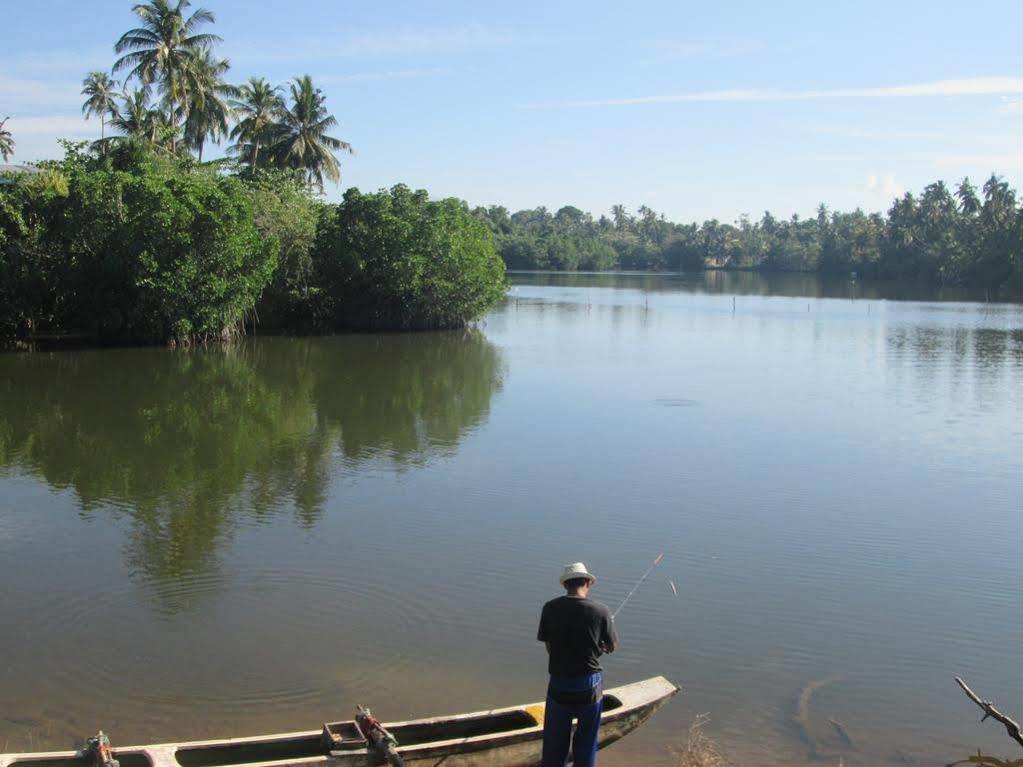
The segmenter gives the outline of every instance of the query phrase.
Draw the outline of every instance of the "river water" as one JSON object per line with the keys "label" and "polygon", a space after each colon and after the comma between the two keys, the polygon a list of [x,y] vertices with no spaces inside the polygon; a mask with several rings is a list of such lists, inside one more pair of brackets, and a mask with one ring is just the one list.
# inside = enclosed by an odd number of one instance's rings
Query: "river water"
{"label": "river water", "polygon": [[364,703],[389,720],[510,705],[543,697],[546,658],[534,635],[541,603],[555,594],[561,564],[581,559],[601,578],[591,595],[614,606],[658,553],[666,558],[618,617],[623,647],[605,663],[608,686],[664,673],[686,691],[640,731],[603,753],[601,765],[665,764],[695,714],[710,714],[708,730],[738,764],[943,764],[981,749],[1007,757],[1017,748],[957,690],[956,673],[1008,712],[1023,716],[1023,417],[1023,306],[961,302],[894,289],[810,278],[712,274],[702,277],[516,275],[508,300],[471,333],[252,339],[227,351],[106,350],[0,355],[0,751],[66,747],[102,727],[120,745],[313,728]]}

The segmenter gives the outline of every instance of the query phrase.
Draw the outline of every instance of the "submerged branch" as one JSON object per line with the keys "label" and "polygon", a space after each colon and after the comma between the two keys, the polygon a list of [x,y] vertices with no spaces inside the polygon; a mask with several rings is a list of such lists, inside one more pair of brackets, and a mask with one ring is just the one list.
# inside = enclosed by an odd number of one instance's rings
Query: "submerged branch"
{"label": "submerged branch", "polygon": [[980,699],[958,675],[955,680],[967,696],[985,712],[981,720],[982,722],[990,717],[1004,725],[1009,736],[1016,741],[1019,745],[1023,746],[1023,734],[1019,723],[997,710],[991,702]]}

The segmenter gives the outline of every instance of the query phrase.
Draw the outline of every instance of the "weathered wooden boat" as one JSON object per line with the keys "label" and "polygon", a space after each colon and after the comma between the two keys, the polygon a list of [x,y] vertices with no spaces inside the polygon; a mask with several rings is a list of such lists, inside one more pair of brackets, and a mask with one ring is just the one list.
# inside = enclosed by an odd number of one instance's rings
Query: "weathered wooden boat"
{"label": "weathered wooden boat", "polygon": [[[362,767],[387,764],[387,760],[371,748],[355,720],[326,723],[321,730],[229,739],[112,748],[112,757],[123,767]],[[388,724],[383,725],[397,740],[395,751],[407,767],[534,767],[540,763],[544,703]],[[631,733],[680,690],[664,677],[656,677],[604,691],[599,745],[600,749]],[[89,752],[80,751],[0,754],[0,767],[95,767],[111,756],[101,750]]]}

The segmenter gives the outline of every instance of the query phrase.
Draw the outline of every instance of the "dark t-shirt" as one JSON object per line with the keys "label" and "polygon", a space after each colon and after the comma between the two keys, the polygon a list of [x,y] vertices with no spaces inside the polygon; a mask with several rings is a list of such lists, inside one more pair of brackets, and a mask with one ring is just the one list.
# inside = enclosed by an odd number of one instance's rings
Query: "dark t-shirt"
{"label": "dark t-shirt", "polygon": [[549,673],[554,675],[573,676],[585,675],[602,670],[598,660],[602,652],[601,646],[615,647],[618,642],[610,612],[606,606],[590,599],[566,595],[551,600],[543,606],[537,639],[550,644]]}

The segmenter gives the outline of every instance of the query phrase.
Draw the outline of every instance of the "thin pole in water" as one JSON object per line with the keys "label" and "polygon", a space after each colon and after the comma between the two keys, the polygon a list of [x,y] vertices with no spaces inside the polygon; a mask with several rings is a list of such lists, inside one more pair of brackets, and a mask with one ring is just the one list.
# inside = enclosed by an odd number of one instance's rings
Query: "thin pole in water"
{"label": "thin pole in water", "polygon": [[652,571],[664,558],[664,554],[660,553],[657,557],[621,603],[611,616],[613,621],[617,615]]}

